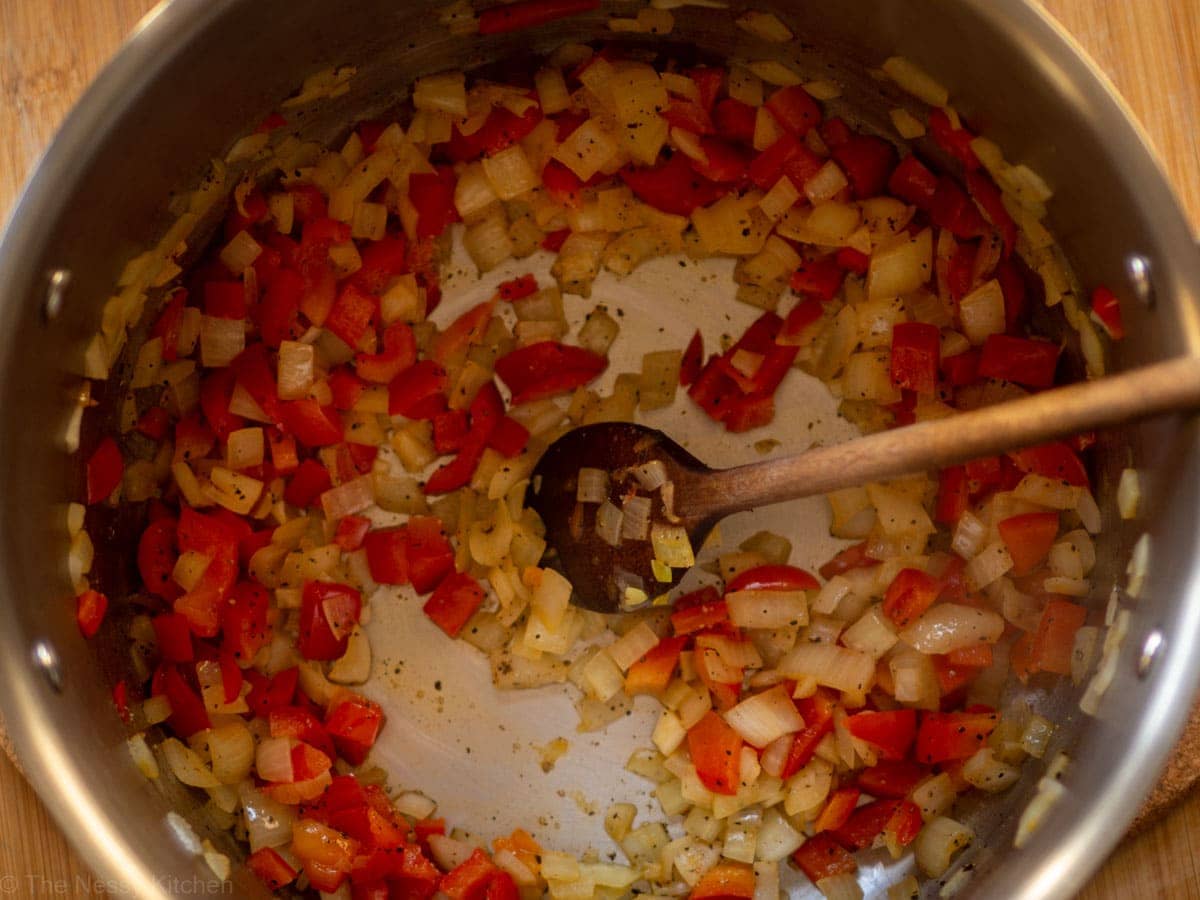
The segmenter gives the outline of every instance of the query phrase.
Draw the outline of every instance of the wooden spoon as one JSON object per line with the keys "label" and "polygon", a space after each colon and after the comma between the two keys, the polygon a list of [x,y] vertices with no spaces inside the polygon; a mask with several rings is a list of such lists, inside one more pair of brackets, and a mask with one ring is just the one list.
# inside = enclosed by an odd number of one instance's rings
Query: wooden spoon
{"label": "wooden spoon", "polygon": [[[688,533],[692,547],[698,550],[717,521],[733,513],[875,481],[939,468],[1017,448],[1028,447],[1088,430],[1133,422],[1170,412],[1188,411],[1200,407],[1200,359],[1187,356],[1093,381],[1082,382],[949,417],[868,435],[839,445],[813,449],[798,455],[719,470],[709,468],[661,432],[632,423],[602,423],[574,429],[553,442],[535,468],[529,502],[546,524],[548,548],[545,560],[572,581],[574,604],[604,613],[626,610],[677,585],[687,569],[673,569],[669,581],[657,580],[652,569],[653,550],[648,540],[623,540],[614,548],[595,532],[596,503],[578,504],[576,499],[579,470],[585,466],[613,473],[611,497],[616,504],[638,483],[631,477],[619,477],[624,469],[661,459],[673,488],[673,514]],[[661,492],[640,492],[654,499],[653,521],[665,521]]]}

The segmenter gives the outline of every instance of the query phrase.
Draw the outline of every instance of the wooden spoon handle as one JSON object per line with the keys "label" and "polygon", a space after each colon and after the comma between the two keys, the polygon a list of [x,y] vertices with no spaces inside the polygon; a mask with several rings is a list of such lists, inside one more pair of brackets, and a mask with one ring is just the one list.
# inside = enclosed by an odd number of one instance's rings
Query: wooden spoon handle
{"label": "wooden spoon handle", "polygon": [[1092,381],[1082,382],[941,419],[868,435],[842,444],[810,450],[795,456],[706,473],[684,490],[676,512],[685,516],[727,515],[732,512],[964,462],[1008,450],[1035,445],[1091,429],[1107,427],[1200,407],[1200,357],[1186,357],[1159,363]]}

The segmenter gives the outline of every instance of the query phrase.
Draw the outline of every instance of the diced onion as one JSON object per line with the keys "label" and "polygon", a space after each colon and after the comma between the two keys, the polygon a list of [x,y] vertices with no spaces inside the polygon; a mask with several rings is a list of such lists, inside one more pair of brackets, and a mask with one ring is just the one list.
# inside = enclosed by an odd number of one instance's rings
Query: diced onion
{"label": "diced onion", "polygon": [[880,604],[874,604],[861,617],[842,634],[841,640],[848,647],[868,654],[878,660],[897,643],[898,638],[890,620],[884,615]]}
{"label": "diced onion", "polygon": [[855,875],[851,873],[828,876],[820,879],[816,883],[817,888],[827,900],[862,900],[864,895]]}
{"label": "diced onion", "polygon": [[963,768],[963,778],[974,787],[989,793],[998,793],[1015,784],[1020,774],[1020,770],[994,757],[994,750],[990,747],[982,747],[969,758]]}
{"label": "diced onion", "polygon": [[128,738],[126,744],[134,763],[145,778],[153,781],[159,777],[160,771],[157,761],[146,742],[144,733],[139,732]]}
{"label": "diced onion", "polygon": [[227,785],[238,784],[250,774],[255,757],[255,747],[253,737],[245,724],[236,721],[214,728],[211,732],[208,739],[214,777],[220,782]]}
{"label": "diced onion", "polygon": [[868,654],[842,647],[818,644],[801,644],[789,652],[778,664],[779,671],[789,677],[808,676],[814,678],[817,683],[842,691],[862,692],[870,688],[874,681],[875,660]]}
{"label": "diced onion", "polygon": [[725,597],[729,610],[730,619],[737,627],[755,629],[770,629],[791,626],[801,626],[808,623],[808,595],[803,591],[773,590],[744,590],[727,593]]}
{"label": "diced onion", "polygon": [[949,867],[951,859],[955,854],[973,841],[974,833],[972,829],[950,818],[942,816],[927,823],[916,839],[915,848],[918,865],[925,874],[935,878],[941,876]]}
{"label": "diced onion", "polygon": [[1014,564],[1012,559],[1006,547],[1002,541],[995,541],[979,552],[967,565],[964,573],[974,589],[981,590],[1012,569]]}
{"label": "diced onion", "polygon": [[877,249],[871,256],[867,279],[868,299],[890,298],[906,294],[925,284],[932,276],[932,232],[928,227],[912,238],[904,234],[888,245]]}
{"label": "diced onion", "polygon": [[254,239],[247,230],[242,230],[222,248],[219,255],[220,261],[233,275],[241,275],[244,270],[251,266],[261,253],[263,248]]}
{"label": "diced onion", "polygon": [[240,783],[238,790],[251,853],[265,847],[280,847],[292,841],[292,830],[296,814],[294,809],[269,798],[254,788],[251,782],[247,780]]}
{"label": "diced onion", "polygon": [[1121,518],[1127,520],[1137,518],[1141,498],[1140,477],[1138,470],[1131,468],[1125,468],[1121,474],[1117,491],[1117,502]]}
{"label": "diced onion", "polygon": [[652,502],[650,498],[643,496],[632,496],[625,499],[622,505],[623,517],[621,521],[621,528],[620,537],[624,539],[644,541],[648,538],[652,508]]}
{"label": "diced onion", "polygon": [[674,568],[690,568],[695,562],[693,551],[686,529],[682,526],[665,524],[656,522],[651,526],[651,541],[655,558]]}
{"label": "diced onion", "polygon": [[191,787],[206,788],[216,787],[220,784],[198,754],[175,738],[169,738],[159,745],[172,772],[180,782]]}
{"label": "diced onion", "polygon": [[726,722],[748,743],[757,748],[763,748],[783,735],[801,730],[805,724],[790,696],[785,686],[780,685],[743,700],[724,714]]}
{"label": "diced onion", "polygon": [[291,754],[294,740],[287,737],[274,737],[265,739],[258,744],[255,760],[255,768],[257,776],[266,781],[281,783],[293,782],[294,774]]}
{"label": "diced onion", "polygon": [[466,117],[468,113],[465,84],[465,74],[461,72],[448,72],[419,78],[413,84],[412,100],[414,107],[419,110],[424,110],[445,112],[455,116]]}
{"label": "diced onion", "polygon": [[953,603],[943,603],[933,606],[900,633],[901,639],[922,653],[940,655],[967,648],[997,641],[1004,631],[1005,623],[1003,618],[992,611]]}
{"label": "diced onion", "polygon": [[245,322],[239,319],[226,319],[202,315],[200,329],[201,361],[205,367],[211,368],[228,366],[245,348]]}
{"label": "diced onion", "polygon": [[949,101],[949,92],[929,74],[906,58],[901,56],[895,56],[886,60],[882,66],[883,71],[902,89],[933,107],[945,107]]}
{"label": "diced onion", "polygon": [[609,646],[608,653],[621,670],[625,671],[659,643],[658,635],[654,631],[646,622],[640,622]]}
{"label": "diced onion", "polygon": [[959,301],[959,310],[963,333],[974,346],[982,345],[989,335],[1003,333],[1006,328],[1006,318],[1003,292],[997,279],[991,279],[969,293]]}
{"label": "diced onion", "polygon": [[601,503],[608,498],[610,482],[609,475],[605,470],[589,467],[583,467],[579,469],[576,496],[576,500],[581,503]]}
{"label": "diced onion", "polygon": [[804,192],[810,202],[814,205],[833,198],[848,187],[849,183],[842,169],[831,160],[823,164],[819,170],[803,184]]}

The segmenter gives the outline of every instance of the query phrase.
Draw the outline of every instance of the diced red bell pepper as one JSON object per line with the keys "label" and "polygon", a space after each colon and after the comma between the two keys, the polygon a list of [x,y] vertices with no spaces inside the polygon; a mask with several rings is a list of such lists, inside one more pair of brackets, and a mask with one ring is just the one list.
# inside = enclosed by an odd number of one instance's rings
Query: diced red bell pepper
{"label": "diced red bell pepper", "polygon": [[817,834],[829,831],[835,831],[844,826],[856,807],[860,794],[858,787],[846,787],[833,791],[814,823],[813,828]]}
{"label": "diced red bell pepper", "polygon": [[90,505],[108,499],[120,484],[124,473],[124,464],[121,452],[116,442],[111,436],[103,438],[88,460],[86,466],[86,502]]}
{"label": "diced red bell pepper", "polygon": [[163,407],[152,407],[143,414],[138,420],[135,427],[138,432],[155,441],[161,441],[170,427],[170,415]]}
{"label": "diced red bell pepper", "polygon": [[920,808],[913,802],[906,800],[902,800],[884,827],[885,842],[890,846],[899,847],[905,847],[914,841],[924,826],[924,822]]}
{"label": "diced red bell pepper", "polygon": [[[313,747],[328,757],[333,757],[335,753],[333,743],[324,726],[313,712],[300,706],[280,705],[271,708],[267,714],[269,730],[272,737],[293,737]],[[294,780],[305,780],[298,776]]]}
{"label": "diced red bell pepper", "polygon": [[889,176],[896,164],[896,150],[890,142],[873,135],[852,134],[850,138],[832,149],[832,156],[845,173],[849,181],[855,198],[861,200],[879,195],[887,185]]}
{"label": "diced red bell pepper", "polygon": [[454,568],[454,551],[447,538],[440,520],[431,516],[412,516],[406,525],[407,533],[406,553],[409,578],[418,595],[428,593]]}
{"label": "diced red bell pepper", "polygon": [[330,582],[307,581],[303,587],[297,648],[303,657],[310,660],[331,660],[339,658],[345,653],[350,629],[358,621],[361,610],[361,597],[358,591],[349,586]]}
{"label": "diced red bell pepper", "polygon": [[980,355],[979,351],[973,348],[961,353],[941,360],[941,368],[947,380],[951,386],[960,387],[972,384],[979,380],[980,375],[979,371]]}
{"label": "diced red bell pepper", "polygon": [[726,430],[732,433],[741,433],[768,425],[775,419],[774,395],[760,391],[754,391],[737,398],[723,420]]}
{"label": "diced red bell pepper", "polygon": [[407,323],[397,321],[388,326],[383,333],[384,351],[374,354],[357,353],[354,363],[357,375],[366,381],[378,384],[388,384],[417,361],[417,350],[414,333]]}
{"label": "diced red bell pepper", "polygon": [[189,685],[175,665],[166,665],[160,670],[163,674],[162,683],[163,693],[168,699],[171,709],[167,724],[175,734],[185,739],[197,732],[210,728],[211,724],[203,702],[198,692]]}
{"label": "diced red bell pepper", "polygon": [[166,600],[173,600],[182,592],[171,576],[178,557],[175,547],[176,519],[164,518],[150,523],[143,532],[139,540],[137,555],[138,568],[143,584],[147,591]]}
{"label": "diced red bell pepper", "polygon": [[1091,295],[1092,318],[1104,329],[1111,339],[1115,341],[1123,339],[1126,335],[1125,328],[1118,298],[1109,288],[1101,286],[1094,289]]}
{"label": "diced red bell pepper", "polygon": [[970,505],[970,494],[965,466],[952,466],[942,470],[939,474],[939,486],[934,518],[939,524],[955,524]]}
{"label": "diced red bell pepper", "polygon": [[722,600],[714,587],[708,586],[679,599],[671,616],[672,627],[676,635],[686,635],[729,622],[728,605]]}
{"label": "diced red bell pepper", "polygon": [[799,85],[780,87],[767,100],[765,105],[785,130],[796,137],[803,137],[821,121],[820,108],[816,100]]}
{"label": "diced red bell pepper", "polygon": [[1004,245],[1004,256],[1007,258],[1015,248],[1017,236],[1017,226],[1001,200],[1001,192],[986,174],[976,171],[967,171],[965,180],[969,194],[986,218],[1000,232]]}
{"label": "diced red bell pepper", "polygon": [[819,573],[823,578],[827,579],[855,568],[868,568],[879,565],[881,561],[873,558],[869,555],[867,544],[865,541],[847,548],[837,554],[830,560],[819,568]]}
{"label": "diced red bell pepper", "polygon": [[553,253],[558,253],[561,249],[566,240],[570,235],[570,229],[562,229],[547,233],[540,244],[541,248]]}
{"label": "diced red bell pepper", "polygon": [[682,357],[680,369],[680,386],[686,387],[692,384],[699,375],[701,368],[704,354],[702,333],[697,329],[687,346]]}
{"label": "diced red bell pepper", "polygon": [[268,716],[273,709],[291,705],[296,692],[299,670],[294,666],[277,673],[269,679],[251,669],[246,671],[245,676],[252,686],[251,690],[247,697],[247,703],[254,714],[260,716]]}
{"label": "diced red bell pepper", "polygon": [[175,613],[163,613],[152,618],[152,625],[155,633],[157,646],[162,660],[169,662],[191,662],[195,659],[191,631],[185,616]]}
{"label": "diced red bell pepper", "polygon": [[361,250],[361,266],[353,275],[351,280],[359,289],[369,295],[377,296],[383,293],[392,279],[406,271],[407,249],[407,241],[403,235],[388,235],[379,240],[371,242]]}
{"label": "diced red bell pepper", "polygon": [[275,891],[293,882],[298,874],[275,850],[269,847],[261,847],[246,858],[246,865],[265,885],[270,890]]}
{"label": "diced red bell pepper", "polygon": [[834,836],[847,848],[853,850],[861,850],[872,846],[875,840],[882,832],[900,805],[900,801],[885,799],[875,801],[854,809],[843,825],[833,831]]}
{"label": "diced red bell pepper", "polygon": [[363,542],[372,579],[381,584],[408,584],[407,541],[407,527],[401,527],[372,531],[365,535]]}
{"label": "diced red bell pepper", "polygon": [[506,458],[513,458],[522,452],[528,444],[530,433],[526,427],[516,420],[509,416],[505,416],[497,424],[488,440],[488,446],[494,449]]}
{"label": "diced red bell pepper", "polygon": [[1042,512],[1021,514],[1000,521],[997,526],[1000,535],[1014,563],[1011,575],[1022,576],[1030,573],[1044,560],[1052,547],[1059,530],[1060,521],[1058,512]]}
{"label": "diced red bell pepper", "polygon": [[681,653],[688,638],[682,635],[663,639],[642,657],[631,665],[625,675],[624,690],[631,695],[640,693],[657,694],[667,688],[678,664]]}
{"label": "diced red bell pepper", "polygon": [[247,314],[246,289],[241,281],[209,281],[204,284],[204,306],[206,315],[217,318],[238,320],[245,319]]}
{"label": "diced red bell pepper", "polygon": [[980,163],[970,145],[975,136],[965,129],[954,128],[947,114],[941,108],[932,108],[929,115],[929,132],[934,141],[944,150],[959,161],[969,173],[980,168]]}
{"label": "diced red bell pepper", "polygon": [[419,361],[399,375],[389,386],[389,415],[401,415],[409,419],[430,418],[445,407],[445,391],[448,376],[445,369],[433,360],[426,359]]}
{"label": "diced red bell pepper", "polygon": [[797,189],[802,189],[804,184],[822,167],[825,161],[791,134],[785,134],[752,160],[747,173],[751,181],[763,190],[768,190],[785,174]]}
{"label": "diced red bell pepper", "polygon": [[379,706],[358,695],[349,695],[338,701],[329,711],[324,723],[326,732],[330,735],[339,754],[354,766],[362,765],[377,739],[384,720],[383,712]]}
{"label": "diced red bell pepper", "polygon": [[683,74],[695,83],[699,92],[701,105],[707,110],[712,111],[725,81],[725,71],[723,67],[711,66],[696,66],[685,69]]}
{"label": "diced red bell pepper", "polygon": [[1016,337],[1005,334],[993,334],[988,336],[983,346],[979,366],[979,374],[984,377],[1008,381],[1034,388],[1045,388],[1053,385],[1061,348],[1058,344],[1045,340]]}
{"label": "diced red bell pepper", "polygon": [[512,393],[512,405],[519,405],[570,391],[589,382],[599,375],[608,366],[606,358],[583,348],[552,341],[542,341],[512,351],[496,360],[495,371]]}
{"label": "diced red bell pepper", "polygon": [[1080,458],[1066,442],[1059,441],[1015,451],[1010,451],[1007,455],[1019,470],[1026,473],[1031,473],[1079,487],[1089,487],[1089,481],[1087,472]]}
{"label": "diced red bell pepper", "polygon": [[638,167],[626,166],[620,170],[619,176],[640,200],[663,212],[676,215],[689,216],[698,208],[709,205],[727,193],[727,189],[708,180],[693,169],[686,155],[677,152],[670,159],[653,167]]}
{"label": "diced red bell pepper", "polygon": [[201,381],[200,392],[200,407],[212,430],[221,441],[227,441],[229,434],[243,426],[243,419],[229,410],[236,377],[236,373],[229,367],[210,370]]}
{"label": "diced red bell pepper", "polygon": [[339,366],[331,371],[326,379],[331,394],[334,407],[339,410],[346,411],[352,410],[361,398],[367,387],[366,383],[346,366]]}
{"label": "diced red bell pepper", "polygon": [[826,302],[832,300],[842,285],[846,274],[832,255],[802,263],[790,277],[790,286],[799,294]]}
{"label": "diced red bell pepper", "polygon": [[864,792],[878,798],[899,799],[906,798],[917,785],[926,778],[929,773],[927,768],[908,760],[895,761],[881,760],[875,766],[863,769],[858,773],[857,783]]}
{"label": "diced red bell pepper", "polygon": [[708,111],[697,101],[676,97],[671,97],[667,106],[660,114],[672,128],[677,128],[695,135],[711,135],[716,133],[713,121]]}
{"label": "diced red bell pepper", "polygon": [[272,421],[279,423],[279,411],[278,386],[266,346],[262,343],[254,343],[249,346],[232,361],[230,368],[234,371],[237,384],[241,386]]}
{"label": "diced red bell pepper", "polygon": [[479,16],[479,34],[484,35],[497,34],[530,28],[563,18],[598,9],[601,0],[521,0],[514,3],[495,6],[482,11]]}
{"label": "diced red bell pepper", "polygon": [[714,116],[717,132],[729,140],[733,140],[746,146],[752,146],[756,123],[756,109],[741,101],[731,98],[724,98],[717,103],[714,112]]}
{"label": "diced red bell pepper", "polygon": [[694,171],[715,184],[731,184],[742,181],[745,177],[750,159],[747,151],[718,137],[704,137],[699,140],[701,148],[705,155],[705,161],[691,159],[691,165]]}
{"label": "diced red bell pepper", "polygon": [[430,356],[439,363],[447,366],[455,365],[465,358],[470,349],[482,341],[496,306],[498,298],[494,297],[463,313],[440,334],[434,340]]}
{"label": "diced red bell pepper", "polygon": [[499,284],[498,293],[501,298],[510,302],[530,296],[536,293],[538,289],[538,285],[535,275],[529,273]]}
{"label": "diced red bell pepper", "polygon": [[316,460],[310,458],[301,462],[289,481],[284,491],[284,498],[287,503],[303,509],[311,506],[316,502],[320,495],[332,487],[332,481],[328,470]]}
{"label": "diced red bell pepper", "polygon": [[247,193],[240,203],[232,204],[228,212],[224,225],[224,234],[226,241],[230,240],[239,233],[250,228],[267,217],[269,210],[264,196],[258,188],[254,187]]}
{"label": "diced red bell pepper", "polygon": [[354,282],[349,282],[339,291],[323,326],[352,348],[359,348],[373,321],[379,314],[379,298],[375,295],[367,293]]}
{"label": "diced red bell pepper", "polygon": [[825,689],[818,689],[812,696],[795,701],[796,706],[805,722],[805,727],[793,735],[790,748],[780,775],[784,779],[789,778],[810,762],[823,738],[833,730],[833,715],[837,697]]}
{"label": "diced red bell pepper", "polygon": [[910,154],[900,161],[890,176],[888,183],[888,191],[894,196],[927,212],[931,210],[938,185],[938,177],[914,155]]}
{"label": "diced red bell pepper", "polygon": [[268,621],[270,600],[266,589],[255,583],[244,581],[234,585],[227,595],[227,603],[221,609],[223,649],[232,655],[239,665],[250,666],[261,648],[270,641],[271,633]]}
{"label": "diced red bell pepper", "polygon": [[936,392],[938,367],[940,355],[940,332],[937,326],[921,322],[906,322],[894,324],[891,357],[891,378],[893,386],[929,396]]}
{"label": "diced red bell pepper", "polygon": [[1030,651],[1030,672],[1046,672],[1062,675],[1071,675],[1071,663],[1075,634],[1086,623],[1087,611],[1084,607],[1063,599],[1052,597],[1047,601],[1037,631],[1033,633]]}
{"label": "diced red bell pepper", "polygon": [[826,832],[814,835],[792,854],[792,858],[795,863],[814,884],[825,878],[856,871],[857,865],[854,858],[837,840],[832,834]]}
{"label": "diced red bell pepper", "polygon": [[454,204],[454,190],[455,184],[451,172],[449,177],[441,171],[431,173],[414,173],[409,176],[409,198],[418,213],[416,231],[418,241],[440,236],[450,224],[459,219]]}
{"label": "diced red bell pepper", "polygon": [[922,615],[936,600],[941,590],[941,586],[937,579],[922,570],[910,568],[905,568],[898,572],[886,591],[883,607],[883,613],[899,627],[904,627]]}
{"label": "diced red bell pepper", "polygon": [[499,870],[482,849],[476,848],[466,860],[442,877],[439,885],[440,891],[453,900],[485,900],[488,885],[493,875]]}
{"label": "diced red bell pepper", "polygon": [[323,407],[314,399],[306,398],[279,403],[279,415],[283,429],[295,438],[302,445],[308,447],[323,447],[341,443],[344,438],[344,425],[333,406]]}
{"label": "diced red bell pepper", "polygon": [[313,185],[293,185],[286,190],[292,196],[295,215],[296,219],[302,224],[306,224],[310,221],[327,218],[327,204],[321,190]]}
{"label": "diced red bell pepper", "polygon": [[[584,188],[602,176],[598,175],[587,183],[578,178],[571,170],[557,160],[551,159],[545,166],[542,173],[542,181],[548,193],[558,204],[571,208],[578,208],[582,201],[582,192]],[[563,236],[563,242],[570,233],[569,228]]]}
{"label": "diced red bell pepper", "polygon": [[178,356],[178,341],[184,310],[189,293],[183,289],[178,289],[172,293],[151,329],[150,334],[151,338],[162,338],[162,355],[164,360],[170,362],[176,360]]}
{"label": "diced red bell pepper", "polygon": [[916,711],[911,709],[899,709],[890,711],[866,711],[849,716],[846,720],[846,726],[851,735],[871,744],[879,750],[880,759],[894,761],[904,760],[912,744],[916,733]]}
{"label": "diced red bell pepper", "polygon": [[99,629],[107,612],[109,601],[105,595],[93,589],[87,589],[76,597],[76,619],[80,630],[84,637],[89,639],[95,636]]}
{"label": "diced red bell pepper", "polygon": [[423,610],[429,618],[451,637],[456,637],[482,603],[485,593],[477,580],[467,573],[456,572],[448,575],[439,583],[424,605]]}
{"label": "diced red bell pepper", "polygon": [[687,732],[687,740],[690,756],[701,782],[715,794],[736,795],[740,784],[740,759],[743,740],[716,712],[711,710]]}
{"label": "diced red bell pepper", "polygon": [[432,418],[434,449],[441,455],[455,453],[461,449],[469,430],[469,418],[466,410],[456,409],[443,411]]}
{"label": "diced red bell pepper", "polygon": [[490,381],[481,388],[472,402],[469,413],[470,428],[456,457],[433,473],[423,486],[426,494],[439,494],[454,490],[466,484],[473,475],[495,429],[503,417],[503,402],[494,383]]}
{"label": "diced red bell pepper", "polygon": [[689,894],[689,900],[751,900],[755,895],[756,876],[751,866],[743,863],[722,860],[705,872]]}
{"label": "diced red bell pepper", "polygon": [[278,348],[284,340],[294,339],[302,334],[298,319],[301,304],[306,288],[305,279],[298,273],[284,267],[278,271],[271,280],[259,304],[252,312],[263,343],[272,348]]}
{"label": "diced red bell pepper", "polygon": [[783,564],[764,564],[739,573],[725,587],[726,593],[748,590],[769,590],[782,591],[815,590],[820,587],[819,583],[809,572],[794,566]]}
{"label": "diced red bell pepper", "polygon": [[835,260],[840,267],[858,274],[866,274],[869,269],[870,257],[865,253],[850,247],[842,247],[835,255]]}
{"label": "diced red bell pepper", "polygon": [[822,122],[819,126],[819,134],[823,141],[831,150],[837,148],[851,139],[855,133],[841,117],[833,117]]}
{"label": "diced red bell pepper", "polygon": [[979,237],[989,233],[987,224],[974,204],[956,181],[948,176],[943,176],[938,179],[936,188],[929,211],[933,223],[939,227],[947,229],[957,238],[968,239]]}
{"label": "diced red bell pepper", "polygon": [[922,712],[917,735],[915,756],[918,762],[930,764],[967,759],[985,744],[988,737],[997,725],[998,717],[994,712],[968,712],[956,713]]}

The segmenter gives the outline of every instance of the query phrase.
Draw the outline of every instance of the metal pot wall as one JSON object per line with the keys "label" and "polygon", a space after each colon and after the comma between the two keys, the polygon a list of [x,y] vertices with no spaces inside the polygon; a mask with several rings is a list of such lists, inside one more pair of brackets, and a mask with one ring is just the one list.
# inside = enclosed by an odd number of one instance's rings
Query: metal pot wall
{"label": "metal pot wall", "polygon": [[[155,239],[169,221],[165,198],[196,183],[205,166],[315,70],[347,63],[360,67],[349,94],[307,116],[304,135],[332,140],[352,122],[392,105],[414,76],[551,49],[563,41],[604,38],[607,9],[530,31],[481,39],[453,37],[437,24],[436,2],[329,4],[313,0],[178,0],[158,10],[83,98],[44,159],[16,211],[0,253],[0,498],[0,709],[33,783],[95,870],[147,898],[167,897],[183,881],[213,877],[167,812],[198,807],[186,792],[147,782],[129,762],[107,692],[121,666],[122,648],[85,646],[73,621],[66,565],[65,504],[79,494],[78,464],[64,451],[63,436],[78,390],[79,354],[126,259]],[[879,125],[902,98],[869,75],[868,69],[898,51],[947,82],[960,109],[1012,159],[1027,162],[1056,188],[1050,223],[1079,270],[1123,294],[1132,337],[1118,348],[1118,368],[1194,351],[1200,341],[1200,263],[1185,220],[1135,127],[1103,80],[1044,16],[1024,3],[987,0],[852,0],[831,4],[753,1],[753,8],[774,9],[800,37],[793,45],[759,45],[711,9],[684,7],[670,40],[722,55],[778,56],[845,85],[842,103]],[[1054,696],[1075,763],[1066,778],[1067,793],[1029,847],[1010,850],[1016,812],[1031,795],[1037,772],[976,821],[981,846],[972,851],[974,896],[1069,897],[1110,850],[1146,793],[1183,724],[1200,664],[1188,650],[1199,635],[1200,454],[1193,425],[1173,419],[1104,441],[1096,482],[1110,491],[1131,447],[1150,488],[1145,517],[1123,526],[1106,507],[1108,588],[1141,530],[1151,531],[1150,582],[1136,605],[1116,680],[1095,720],[1074,712],[1076,696],[1065,687]],[[257,897],[263,889],[248,872],[236,871],[232,892]]]}

